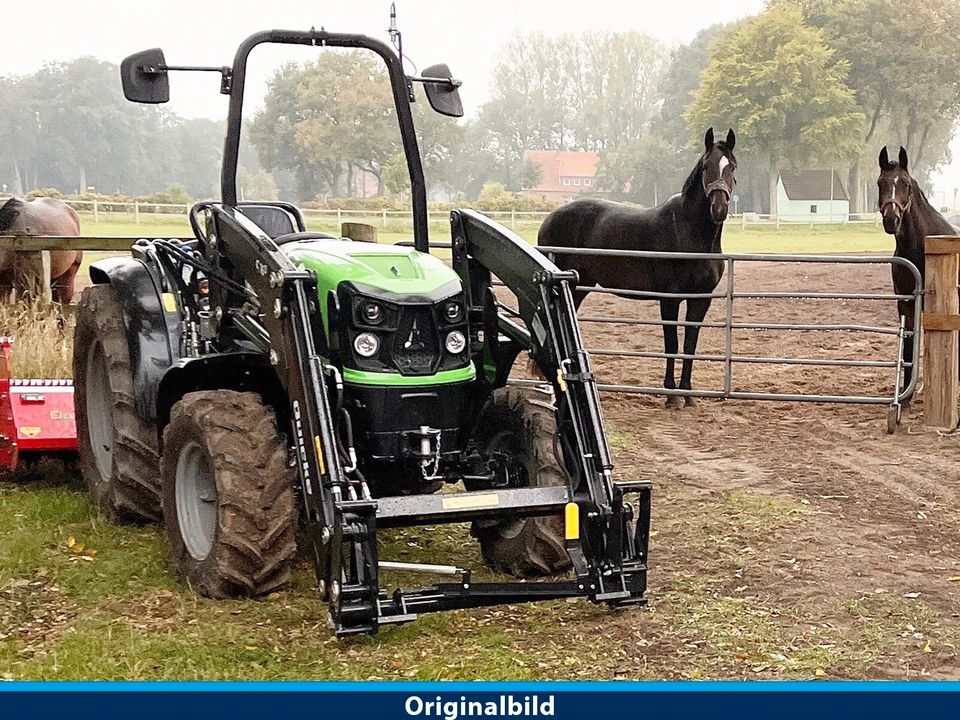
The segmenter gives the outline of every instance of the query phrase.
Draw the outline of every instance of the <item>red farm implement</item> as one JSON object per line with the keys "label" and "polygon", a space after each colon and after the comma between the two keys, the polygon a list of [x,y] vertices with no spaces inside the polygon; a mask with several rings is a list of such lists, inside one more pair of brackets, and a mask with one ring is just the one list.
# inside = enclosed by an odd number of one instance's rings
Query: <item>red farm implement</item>
{"label": "red farm implement", "polygon": [[13,340],[4,336],[0,340],[0,477],[13,475],[26,461],[46,455],[71,455],[77,451],[76,430],[74,416],[74,390],[72,381],[63,379],[11,379],[10,362]]}

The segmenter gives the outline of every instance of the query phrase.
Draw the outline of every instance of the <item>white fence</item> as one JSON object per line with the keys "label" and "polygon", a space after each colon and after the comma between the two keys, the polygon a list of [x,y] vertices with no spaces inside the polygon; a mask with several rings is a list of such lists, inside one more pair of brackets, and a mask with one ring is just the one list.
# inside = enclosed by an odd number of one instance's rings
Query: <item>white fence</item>
{"label": "white fence", "polygon": [[[94,223],[118,215],[124,215],[138,224],[144,219],[167,215],[186,215],[192,205],[136,202],[121,202],[106,200],[65,200],[78,211],[92,215]],[[879,226],[882,219],[877,212],[848,215],[827,223],[813,215],[810,220],[785,220],[773,215],[749,213],[730,214],[727,221],[728,227],[733,225],[745,230],[749,227],[763,226],[778,229],[789,226],[828,226],[863,225]],[[411,211],[400,210],[360,209],[302,209],[305,219],[338,226],[344,221],[361,219],[386,229],[392,224],[413,224]],[[541,211],[481,211],[487,216],[513,229],[523,225],[539,225],[549,213]],[[449,210],[432,210],[428,212],[430,222],[448,222]]]}

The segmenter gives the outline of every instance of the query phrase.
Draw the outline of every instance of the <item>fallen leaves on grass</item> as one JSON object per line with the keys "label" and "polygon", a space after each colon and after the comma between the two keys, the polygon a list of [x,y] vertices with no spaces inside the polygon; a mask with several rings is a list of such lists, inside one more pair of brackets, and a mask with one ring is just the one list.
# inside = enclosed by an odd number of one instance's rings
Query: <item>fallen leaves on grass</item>
{"label": "fallen leaves on grass", "polygon": [[78,542],[72,535],[66,539],[66,552],[69,554],[68,561],[75,563],[86,562],[93,562],[97,552],[94,548],[87,547],[82,543]]}

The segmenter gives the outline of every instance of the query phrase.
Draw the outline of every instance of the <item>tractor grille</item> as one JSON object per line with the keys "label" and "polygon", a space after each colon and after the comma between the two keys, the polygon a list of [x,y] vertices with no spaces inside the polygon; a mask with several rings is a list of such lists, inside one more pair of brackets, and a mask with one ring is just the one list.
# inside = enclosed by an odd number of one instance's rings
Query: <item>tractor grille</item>
{"label": "tractor grille", "polygon": [[405,375],[424,375],[433,373],[438,365],[440,353],[439,336],[434,320],[431,306],[406,306],[401,308],[398,327],[393,337],[392,359],[398,371]]}

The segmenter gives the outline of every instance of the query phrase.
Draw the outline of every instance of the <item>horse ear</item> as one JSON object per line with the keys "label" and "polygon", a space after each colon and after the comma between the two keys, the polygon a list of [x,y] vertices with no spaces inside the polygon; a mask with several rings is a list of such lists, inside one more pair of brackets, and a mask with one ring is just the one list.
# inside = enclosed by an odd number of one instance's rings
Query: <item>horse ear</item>
{"label": "horse ear", "polygon": [[903,171],[908,172],[908,159],[906,150],[901,146],[899,150],[898,162],[900,167]]}
{"label": "horse ear", "polygon": [[888,151],[885,145],[880,152],[879,157],[879,166],[881,170],[885,170],[889,166],[889,162]]}
{"label": "horse ear", "polygon": [[714,143],[714,132],[712,126],[707,130],[704,141],[706,151],[712,150]]}
{"label": "horse ear", "polygon": [[730,128],[727,135],[726,140],[727,149],[732,152],[736,143],[736,136],[734,130]]}

